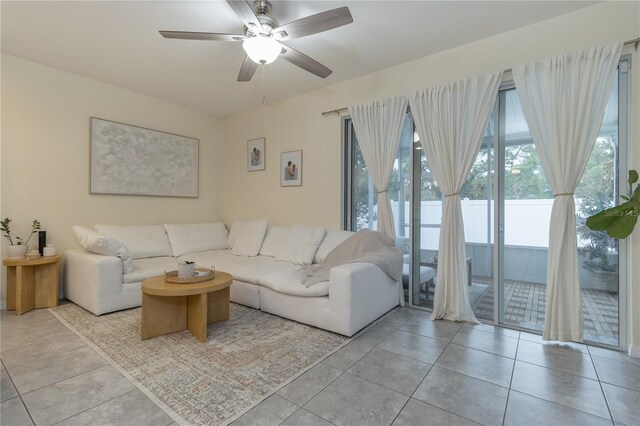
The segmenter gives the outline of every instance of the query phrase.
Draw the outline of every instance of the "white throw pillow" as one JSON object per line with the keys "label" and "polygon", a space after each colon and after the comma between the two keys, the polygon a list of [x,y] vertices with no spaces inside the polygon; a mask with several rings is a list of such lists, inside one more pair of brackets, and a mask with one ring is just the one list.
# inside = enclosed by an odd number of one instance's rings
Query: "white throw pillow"
{"label": "white throw pillow", "polygon": [[98,232],[111,237],[123,243],[129,250],[134,259],[140,258],[159,257],[168,256],[173,257],[173,252],[165,229],[163,225],[129,226],[101,225],[96,225],[95,228]]}
{"label": "white throw pillow", "polygon": [[325,235],[325,228],[308,227],[296,225],[290,229],[284,243],[276,256],[276,260],[283,261],[305,266],[311,264],[318,249]]}
{"label": "white throw pillow", "polygon": [[227,249],[228,232],[223,223],[200,223],[198,224],[164,224],[171,245],[174,257],[178,257],[186,254],[211,250],[222,249]]}
{"label": "white throw pillow", "polygon": [[351,231],[335,230],[328,230],[324,238],[315,255],[313,263],[318,264],[322,264],[329,252],[330,252],[336,247],[350,237],[356,233]]}
{"label": "white throw pillow", "polygon": [[133,272],[134,268],[133,260],[129,251],[122,243],[114,239],[99,233],[89,228],[81,226],[75,225],[73,231],[80,245],[88,251],[97,254],[108,256],[114,256],[118,257],[122,260],[123,268],[123,273],[127,274]]}
{"label": "white throw pillow", "polygon": [[276,257],[286,238],[288,234],[289,229],[277,225],[269,224],[262,246],[259,253],[261,255],[267,256]]}
{"label": "white throw pillow", "polygon": [[263,219],[252,221],[237,221],[233,223],[229,234],[228,243],[231,253],[235,255],[250,256],[257,256],[260,251],[267,229],[267,219]]}

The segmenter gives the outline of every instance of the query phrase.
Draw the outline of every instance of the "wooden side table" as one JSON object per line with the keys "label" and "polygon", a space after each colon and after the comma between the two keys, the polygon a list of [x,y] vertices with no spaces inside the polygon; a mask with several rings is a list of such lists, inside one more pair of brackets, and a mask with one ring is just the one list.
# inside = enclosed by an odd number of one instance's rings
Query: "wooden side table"
{"label": "wooden side table", "polygon": [[187,329],[201,342],[207,342],[207,325],[212,323],[229,320],[229,288],[233,279],[229,273],[216,271],[212,279],[204,282],[191,284],[178,284],[166,283],[164,275],[144,280],[141,286],[142,293],[141,334],[142,340]]}
{"label": "wooden side table", "polygon": [[58,306],[59,284],[59,273],[61,256],[52,256],[33,259],[4,259],[3,263],[7,268],[7,310],[15,310],[17,315],[21,315],[35,308],[53,307]]}

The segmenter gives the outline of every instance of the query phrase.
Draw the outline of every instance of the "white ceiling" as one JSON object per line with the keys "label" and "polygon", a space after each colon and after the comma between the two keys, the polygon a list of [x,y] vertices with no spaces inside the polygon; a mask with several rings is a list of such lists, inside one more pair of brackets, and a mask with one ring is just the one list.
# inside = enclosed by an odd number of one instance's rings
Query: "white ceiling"
{"label": "white ceiling", "polygon": [[341,28],[291,41],[290,45],[328,66],[335,72],[324,81],[281,59],[258,70],[250,83],[237,83],[236,79],[244,54],[240,43],[163,39],[157,30],[169,30],[241,33],[242,25],[225,1],[157,1],[153,2],[111,1],[47,2],[1,1],[1,47],[3,52],[135,91],[218,116],[229,116],[261,104],[265,95],[267,103],[286,98],[412,60],[470,42],[589,6],[594,2],[571,1],[273,1],[272,15],[282,24],[312,14],[347,5],[350,9],[355,22]]}

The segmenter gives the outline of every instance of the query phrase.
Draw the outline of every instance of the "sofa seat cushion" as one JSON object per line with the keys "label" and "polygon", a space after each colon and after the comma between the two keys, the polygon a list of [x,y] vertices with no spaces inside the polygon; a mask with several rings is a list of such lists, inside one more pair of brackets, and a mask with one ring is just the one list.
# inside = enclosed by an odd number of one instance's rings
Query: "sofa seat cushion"
{"label": "sofa seat cushion", "polygon": [[269,272],[263,273],[258,280],[258,284],[280,293],[296,296],[309,297],[322,297],[329,295],[329,281],[321,282],[313,285],[307,288],[301,282],[304,271],[304,267],[286,262],[277,262],[277,265]]}
{"label": "sofa seat cushion", "polygon": [[195,253],[181,257],[179,260],[186,260],[195,261],[199,267],[208,267],[215,266],[216,270],[230,273],[235,280],[267,287],[275,291],[296,296],[327,296],[329,291],[329,281],[314,285],[308,288],[302,285],[300,281],[304,267],[287,262],[276,261],[273,257],[260,255],[253,257],[238,256],[234,255],[228,250],[213,250],[208,252]]}
{"label": "sofa seat cushion", "polygon": [[198,267],[208,268],[214,266],[217,271],[222,271],[230,273],[235,280],[242,281],[253,284],[258,284],[258,279],[265,273],[271,272],[277,263],[274,258],[267,256],[258,256],[250,257],[233,255],[229,250],[213,250],[182,256],[179,260],[187,260],[194,261]]}
{"label": "sofa seat cushion", "polygon": [[135,267],[132,273],[123,274],[123,283],[133,283],[140,282],[146,279],[161,275],[167,272],[177,269],[178,260],[173,257],[155,257],[149,258],[135,259],[133,263]]}

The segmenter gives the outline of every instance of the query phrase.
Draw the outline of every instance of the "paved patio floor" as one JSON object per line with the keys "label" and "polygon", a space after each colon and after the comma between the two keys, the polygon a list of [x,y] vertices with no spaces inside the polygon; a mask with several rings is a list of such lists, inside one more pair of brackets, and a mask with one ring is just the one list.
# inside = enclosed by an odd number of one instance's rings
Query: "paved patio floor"
{"label": "paved patio floor", "polygon": [[[544,322],[546,303],[546,285],[522,281],[505,280],[505,306],[504,323],[506,324],[533,330],[542,331]],[[618,346],[619,332],[618,309],[618,294],[598,290],[582,289],[584,328],[584,339],[588,341]],[[478,277],[474,276],[472,284],[469,288],[470,301],[473,309],[478,319],[493,321],[493,285],[490,278]],[[434,286],[430,286],[428,296],[422,291],[420,305],[432,307]]]}

